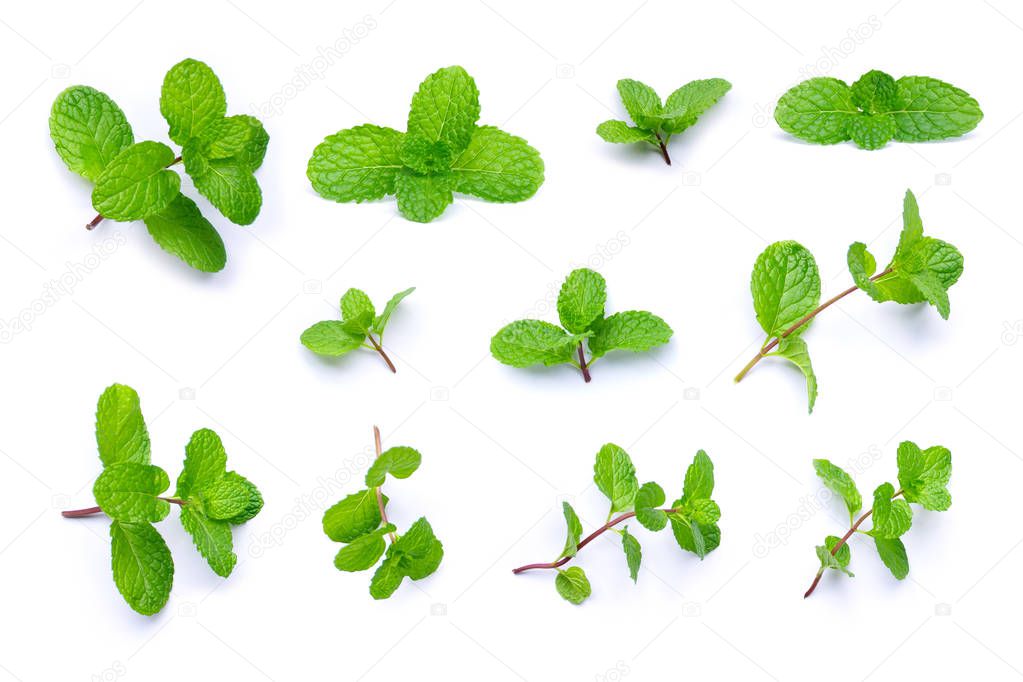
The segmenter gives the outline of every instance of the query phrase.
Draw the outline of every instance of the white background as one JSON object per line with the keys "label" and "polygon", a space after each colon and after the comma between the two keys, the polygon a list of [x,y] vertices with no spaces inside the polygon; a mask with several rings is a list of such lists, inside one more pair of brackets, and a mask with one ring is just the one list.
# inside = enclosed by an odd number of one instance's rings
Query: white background
{"label": "white background", "polygon": [[[1014,79],[1023,51],[1023,10],[1006,0],[950,3],[908,0],[853,3],[514,2],[170,3],[20,3],[1,11],[0,318],[31,323],[0,347],[0,680],[239,678],[248,679],[653,679],[726,676],[738,679],[1011,679],[1023,674],[1018,494],[1023,478],[1018,376],[1023,363],[1018,166],[1023,92]],[[259,178],[266,199],[259,220],[248,229],[231,225],[199,200],[228,243],[229,266],[218,276],[200,275],[158,249],[141,224],[104,223],[90,234],[90,186],[64,168],[48,139],[47,116],[54,95],[74,82],[96,86],[121,104],[140,139],[167,140],[157,101],[165,70],[188,55],[209,62],[225,84],[230,112],[260,115],[272,138]],[[159,526],[177,560],[173,594],[162,614],[146,619],[127,608],[111,581],[105,520],[62,520],[60,508],[92,505],[91,484],[99,470],[93,435],[95,399],[114,380],[138,389],[159,464],[176,477],[190,432],[208,425],[223,435],[232,466],[259,484],[268,502],[259,517],[234,532],[240,563],[226,582],[208,570],[173,515]],[[303,174],[312,148],[327,134],[367,121],[403,129],[409,99],[423,76],[450,63],[466,66],[481,90],[482,120],[524,137],[543,153],[547,180],[535,198],[514,206],[458,199],[439,220],[424,226],[398,218],[393,201],[343,206],[316,197]],[[738,387],[730,380],[761,342],[748,291],[749,268],[768,241],[796,238],[816,254],[827,294],[847,287],[846,247],[863,239],[884,262],[895,246],[905,188],[917,193],[927,232],[957,244],[967,259],[947,323],[927,306],[878,305],[857,293],[824,313],[807,337],[822,389],[815,414],[806,415],[803,379],[789,367],[765,361]],[[678,550],[671,536],[635,529],[645,551],[635,587],[612,533],[580,554],[594,594],[581,608],[558,598],[551,574],[511,575],[517,564],[554,559],[565,540],[559,502],[569,497],[589,530],[603,521],[606,505],[591,483],[593,454],[609,440],[631,452],[642,480],[659,480],[673,500],[694,451],[704,447],[716,464],[724,543],[703,562]],[[961,140],[864,152],[849,145],[813,148],[783,135],[770,116],[780,92],[812,74],[853,80],[869,68],[939,77],[971,92],[987,114],[978,129]],[[838,501],[822,505],[810,459],[824,456],[853,469],[864,495],[896,475],[895,448],[901,439],[951,447],[953,505],[948,513],[918,512],[907,537],[911,577],[896,582],[862,538],[852,541],[854,580],[830,574],[810,601],[801,597],[817,567],[813,546],[848,523]],[[425,462],[413,478],[387,484],[392,517],[402,528],[425,513],[446,546],[437,574],[376,603],[368,595],[369,574],[339,574],[319,521],[324,507],[359,488],[375,422],[389,443],[418,447]],[[565,273],[587,262],[607,276],[610,311],[644,307],[665,317],[676,331],[670,345],[653,354],[602,359],[589,386],[569,367],[524,372],[489,358],[488,339],[505,322],[528,315],[554,320],[551,304]],[[677,164],[667,168],[653,151],[605,144],[592,132],[599,121],[623,114],[614,87],[620,77],[640,78],[665,95],[687,80],[716,76],[731,80],[734,90],[670,147]],[[333,362],[314,357],[297,340],[308,324],[335,316],[338,297],[350,286],[364,288],[378,304],[410,284],[419,287],[393,317],[386,342],[400,368],[394,376],[368,351]],[[49,281],[64,278],[71,286],[49,303],[39,303]],[[344,54],[325,67],[318,55],[341,38]],[[292,88],[313,68],[322,76]]]}

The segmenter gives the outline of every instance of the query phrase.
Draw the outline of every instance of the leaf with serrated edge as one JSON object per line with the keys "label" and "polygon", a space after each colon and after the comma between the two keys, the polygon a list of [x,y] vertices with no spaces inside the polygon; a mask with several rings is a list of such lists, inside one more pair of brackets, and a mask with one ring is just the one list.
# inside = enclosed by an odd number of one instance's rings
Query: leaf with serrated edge
{"label": "leaf with serrated edge", "polygon": [[566,600],[575,605],[581,604],[591,593],[591,587],[583,569],[578,566],[574,566],[564,570],[559,569],[555,581],[555,586],[559,594]]}
{"label": "leaf with serrated edge", "polygon": [[406,446],[396,446],[388,449],[380,454],[374,461],[367,473],[365,479],[366,485],[370,487],[377,487],[383,484],[387,474],[399,479],[406,479],[419,468],[421,461],[421,455],[417,450]]}
{"label": "leaf with serrated edge", "polygon": [[165,168],[175,160],[174,152],[167,146],[159,142],[145,141],[126,147],[112,159],[96,179],[92,194],[92,205],[103,217],[119,221],[130,221],[145,218],[166,208],[180,193],[180,175]]}
{"label": "leaf with serrated edge", "polygon": [[635,468],[628,454],[620,447],[614,444],[608,443],[603,446],[597,454],[594,469],[594,481],[598,488],[611,502],[611,513],[627,510],[633,505],[639,486],[635,473]]}
{"label": "leaf with serrated edge", "polygon": [[222,238],[209,221],[204,218],[195,203],[180,193],[166,208],[145,218],[144,222],[150,234],[159,246],[169,253],[177,256],[188,265],[203,272],[218,272],[224,268],[227,258],[226,250]]}
{"label": "leaf with serrated edge", "polygon": [[526,200],[535,194],[544,181],[544,164],[537,150],[522,139],[491,126],[484,126],[476,129],[468,146],[450,165],[453,190],[493,202],[517,202]]}
{"label": "leaf with serrated edge", "polygon": [[123,112],[111,98],[96,89],[86,86],[72,86],[61,92],[52,105],[49,121],[50,135],[58,154],[70,170],[94,182],[110,161],[120,152],[134,142],[132,129]]}
{"label": "leaf with serrated edge", "polygon": [[[806,248],[794,241],[780,241],[769,245],[756,260],[751,278],[751,288],[757,320],[768,337],[776,337],[816,308],[820,300],[820,277],[814,257]],[[800,334],[810,325],[806,324],[793,331],[793,335]]]}
{"label": "leaf with serrated edge", "polygon": [[591,269],[581,268],[570,273],[561,287],[557,301],[557,307],[561,323],[570,333],[582,333],[591,328],[595,321],[603,318],[606,295],[606,282],[601,275]]}
{"label": "leaf with serrated edge", "polygon": [[527,367],[540,364],[547,366],[571,362],[579,339],[558,326],[538,320],[521,320],[511,323],[498,331],[492,339],[490,349],[493,357],[504,364],[516,367]]}
{"label": "leaf with serrated edge", "polygon": [[150,437],[141,411],[139,397],[136,391],[130,387],[119,384],[113,384],[102,393],[98,401],[96,417],[96,436],[100,459],[104,466],[125,462],[148,464],[150,460]]}
{"label": "leaf with serrated edge", "polygon": [[127,523],[114,520],[110,527],[113,578],[117,588],[131,608],[143,615],[152,615],[160,611],[167,602],[173,583],[174,566],[170,551],[163,539],[154,527],[147,523]]}
{"label": "leaf with serrated edge", "polygon": [[593,358],[601,357],[611,350],[625,350],[633,352],[642,352],[667,343],[674,332],[665,321],[656,315],[645,311],[626,311],[611,315],[595,323],[592,327],[593,335],[587,342]]}
{"label": "leaf with serrated edge", "polygon": [[325,198],[340,202],[358,202],[379,199],[395,193],[395,178],[403,165],[399,153],[404,134],[394,129],[372,125],[362,125],[330,135],[314,150],[307,167],[307,176],[316,192]]}

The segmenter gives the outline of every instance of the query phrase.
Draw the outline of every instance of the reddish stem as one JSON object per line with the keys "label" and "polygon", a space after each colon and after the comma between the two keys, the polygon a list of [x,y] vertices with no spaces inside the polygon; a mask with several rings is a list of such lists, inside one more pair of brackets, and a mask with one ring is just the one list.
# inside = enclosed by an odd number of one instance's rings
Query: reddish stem
{"label": "reddish stem", "polygon": [[[386,513],[381,490],[381,486],[377,486],[375,489],[376,498],[381,518],[382,524],[386,526],[389,522]],[[382,452],[382,447],[381,436],[379,428],[374,425],[373,428],[376,457],[379,458]],[[389,538],[392,544],[396,541],[394,533],[389,533]]]}
{"label": "reddish stem", "polygon": [[666,146],[666,142],[662,139],[659,133],[655,133],[658,142],[658,146],[663,159],[667,165],[671,166],[671,160]]}
{"label": "reddish stem", "polygon": [[385,352],[380,344],[371,334],[367,334],[367,337],[374,348],[382,357],[392,372],[392,373],[396,373],[396,367]]}
{"label": "reddish stem", "polygon": [[582,342],[579,343],[578,349],[579,365],[585,382],[588,383],[591,381],[591,377],[588,366],[586,361]]}
{"label": "reddish stem", "polygon": [[[102,509],[98,506],[74,510],[66,510],[61,512],[62,516],[66,518],[79,518],[102,513]],[[158,499],[181,506],[188,505],[187,501],[178,498],[158,497]]]}

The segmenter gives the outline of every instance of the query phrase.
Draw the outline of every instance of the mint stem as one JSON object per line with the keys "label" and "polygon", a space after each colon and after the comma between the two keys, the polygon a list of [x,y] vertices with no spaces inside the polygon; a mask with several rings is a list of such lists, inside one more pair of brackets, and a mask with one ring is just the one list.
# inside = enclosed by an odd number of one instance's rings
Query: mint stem
{"label": "mint stem", "polygon": [[[872,515],[873,507],[855,521],[851,527],[830,552],[834,557],[837,552],[849,539],[858,529],[865,520]],[[824,573],[823,566],[817,573],[809,588],[804,595],[804,599],[809,597],[815,590],[819,583]],[[894,493],[891,499],[894,499],[903,494],[903,490],[901,489]]]}
{"label": "mint stem", "polygon": [[667,150],[666,143],[661,137],[660,133],[654,132],[657,139],[660,152],[664,160],[667,165],[671,166],[671,160]]}
{"label": "mint stem", "polygon": [[[592,541],[616,525],[635,516],[636,512],[632,511],[623,514],[610,520],[595,531],[579,542],[576,548],[576,552],[581,550]],[[569,562],[575,555],[560,558],[555,562],[527,564],[514,569],[512,572],[517,575],[526,571],[538,569],[556,569]],[[658,510],[668,514],[675,513],[682,510],[673,508]]]}
{"label": "mint stem", "polygon": [[[386,526],[389,522],[386,513],[380,485],[375,488],[375,493],[382,524]],[[378,459],[382,452],[382,447],[381,436],[379,428],[373,425],[375,452]],[[396,539],[394,532],[387,534],[392,545]]]}
{"label": "mint stem", "polygon": [[375,350],[379,353],[393,373],[396,373],[396,367],[375,338],[371,334],[367,334],[367,337]]}
{"label": "mint stem", "polygon": [[[66,518],[79,518],[102,513],[102,509],[98,506],[74,510],[66,510],[61,512],[62,516]],[[181,506],[188,505],[187,501],[176,498],[158,497],[158,499]]]}
{"label": "mint stem", "polygon": [[579,367],[582,373],[585,382],[588,383],[592,380],[586,360],[582,343],[581,341],[578,346]]}
{"label": "mint stem", "polygon": [[[784,339],[808,323],[821,312],[844,297],[858,290],[858,286],[854,285],[825,302],[796,322],[764,346],[740,372],[734,379],[736,383],[740,382],[746,375],[759,361],[765,357]],[[888,268],[883,271],[871,277],[869,281],[874,281],[891,273],[892,269]]]}
{"label": "mint stem", "polygon": [[[105,218],[102,214],[97,214],[93,219],[86,224],[86,229],[91,231],[101,223]],[[172,162],[164,168],[169,168],[173,166],[182,161],[182,156],[177,156]]]}

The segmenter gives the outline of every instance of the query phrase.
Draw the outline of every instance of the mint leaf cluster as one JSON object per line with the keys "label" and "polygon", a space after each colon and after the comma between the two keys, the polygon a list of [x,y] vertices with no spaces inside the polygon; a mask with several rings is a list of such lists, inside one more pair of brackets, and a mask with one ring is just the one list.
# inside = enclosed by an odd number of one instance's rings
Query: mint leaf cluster
{"label": "mint leaf cluster", "polygon": [[642,546],[626,525],[619,529],[615,527],[632,518],[647,530],[658,532],[670,526],[680,548],[703,558],[719,546],[721,535],[718,525],[721,510],[711,498],[714,486],[713,464],[705,452],[699,451],[685,473],[682,494],[670,507],[664,507],[666,496],[662,487],[653,481],[640,484],[631,458],[622,447],[608,443],[597,453],[594,469],[594,484],[611,502],[606,522],[583,539],[583,526],[573,507],[567,502],[563,502],[563,511],[567,526],[567,535],[563,550],[556,560],[548,563],[530,564],[514,569],[515,574],[538,569],[555,569],[555,588],[564,599],[578,606],[591,595],[591,586],[583,569],[577,566],[561,569],[589,543],[607,531],[613,531],[619,535],[628,573],[633,582],[637,580],[642,558]]}
{"label": "mint leaf cluster", "polygon": [[316,147],[308,163],[307,176],[316,192],[325,198],[340,202],[360,202],[396,195],[399,212],[407,219],[418,222],[429,222],[440,216],[452,201],[455,191],[493,202],[519,202],[532,197],[544,181],[544,165],[538,152],[522,139],[492,126],[477,126],[480,113],[479,93],[473,78],[459,65],[439,69],[425,79],[412,99],[406,132],[369,124],[342,130],[328,137]]}
{"label": "mint leaf cluster", "polygon": [[174,566],[169,548],[154,525],[168,515],[171,503],[181,506],[180,521],[198,551],[217,575],[227,578],[238,560],[233,550],[232,527],[254,518],[262,508],[263,498],[254,484],[236,472],[227,470],[227,456],[219,436],[212,430],[202,429],[195,432],[186,446],[184,466],[177,480],[174,497],[163,496],[171,484],[168,474],[150,461],[150,441],[137,393],[128,386],[113,384],[99,397],[96,420],[96,438],[103,469],[92,488],[98,507],[64,512],[65,517],[80,517],[102,512],[112,520],[110,528],[113,578],[118,589],[131,608],[143,615],[152,615],[160,611],[168,600],[173,580]]}
{"label": "mint leaf cluster", "polygon": [[938,79],[919,76],[905,76],[897,80],[883,71],[871,70],[850,86],[837,78],[817,77],[804,81],[786,92],[780,99],[775,110],[775,119],[781,128],[799,139],[816,144],[834,144],[851,139],[860,149],[880,149],[892,140],[900,142],[923,142],[958,137],[974,129],[982,119],[983,114],[976,100],[964,91]]}
{"label": "mint leaf cluster", "polygon": [[664,102],[650,86],[634,79],[621,79],[617,84],[619,95],[634,126],[620,120],[608,120],[598,125],[596,132],[604,140],[611,143],[630,143],[645,142],[659,150],[666,164],[671,165],[667,145],[673,135],[681,133],[696,123],[699,117],[731,89],[731,83],[719,77],[692,81],[675,90]]}
{"label": "mint leaf cluster", "polygon": [[159,108],[169,125],[169,136],[181,149],[180,157],[163,142],[147,141],[135,142],[134,133],[122,110],[109,96],[89,86],[72,86],[61,92],[53,103],[49,121],[50,135],[58,154],[70,170],[93,182],[92,203],[98,214],[87,226],[90,230],[105,218],[120,221],[143,220],[152,237],[162,248],[198,270],[214,273],[223,269],[227,258],[223,240],[192,199],[181,193],[181,177],[169,168],[182,161],[196,189],[229,220],[240,225],[252,224],[260,211],[262,200],[260,188],[253,174],[263,161],[269,138],[260,121],[249,115],[226,116],[226,96],[219,80],[207,64],[188,58],[172,67],[164,79]]}
{"label": "mint leaf cluster", "polygon": [[425,578],[437,570],[443,558],[443,547],[425,517],[420,517],[402,534],[397,534],[397,527],[389,522],[386,511],[389,499],[381,491],[388,475],[396,479],[407,479],[417,470],[421,462],[421,454],[409,446],[396,446],[382,451],[379,429],[374,428],[377,457],[365,476],[365,489],[349,495],[328,509],[323,516],[323,530],[331,540],[345,544],[337,553],[334,563],[338,570],[348,572],[364,571],[377,566],[370,583],[370,595],[375,599],[386,599],[394,593],[406,577],[414,581]]}
{"label": "mint leaf cluster", "polygon": [[534,319],[519,320],[506,325],[492,339],[490,349],[493,357],[503,364],[521,368],[539,365],[570,364],[580,369],[586,383],[591,380],[588,367],[611,350],[646,351],[668,342],[674,332],[660,317],[646,311],[627,311],[605,316],[606,283],[603,277],[593,270],[582,268],[571,272],[560,289],[557,305],[561,326]]}
{"label": "mint leaf cluster", "polygon": [[304,331],[301,336],[301,342],[306,348],[320,355],[337,357],[342,356],[358,348],[363,347],[375,351],[381,355],[392,373],[396,373],[396,368],[382,347],[383,335],[390,318],[401,301],[415,290],[415,286],[395,294],[385,305],[384,309],[377,315],[374,305],[366,293],[358,289],[350,288],[342,297],[340,303],[342,320],[330,320],[318,322]]}
{"label": "mint leaf cluster", "polygon": [[879,272],[875,258],[863,243],[855,242],[848,249],[847,262],[854,285],[826,302],[820,303],[821,288],[818,267],[811,252],[795,241],[774,242],[763,251],[755,263],[751,279],[751,291],[757,320],[767,336],[760,350],[734,380],[739,382],[762,358],[773,356],[787,359],[806,377],[809,411],[813,411],[817,395],[817,378],[812,367],[806,342],[802,336],[818,313],[847,295],[861,289],[877,302],[893,301],[901,304],[928,303],[936,308],[942,318],[947,319],[950,313],[948,289],[956,283],[963,272],[964,258],[952,244],[924,235],[918,205],[912,192],[907,190],[904,201],[903,226],[895,253],[887,266]]}
{"label": "mint leaf cluster", "polygon": [[[843,537],[827,536],[824,544],[815,548],[820,567],[811,586],[803,596],[811,596],[826,570],[832,569],[852,577],[853,573],[849,571],[851,552],[848,541],[854,533],[859,532],[872,538],[881,561],[899,581],[908,576],[909,566],[906,550],[901,538],[911,527],[913,518],[912,503],[931,511],[945,511],[951,506],[951,497],[947,487],[951,474],[951,452],[943,446],[934,446],[924,449],[909,440],[898,445],[897,457],[899,489],[889,482],[882,483],[873,491],[873,506],[857,519],[857,515],[862,509],[862,498],[853,479],[847,472],[825,459],[813,460],[814,467],[825,486],[843,500],[849,514],[851,527]],[[861,525],[872,516],[872,528],[862,531]]]}

